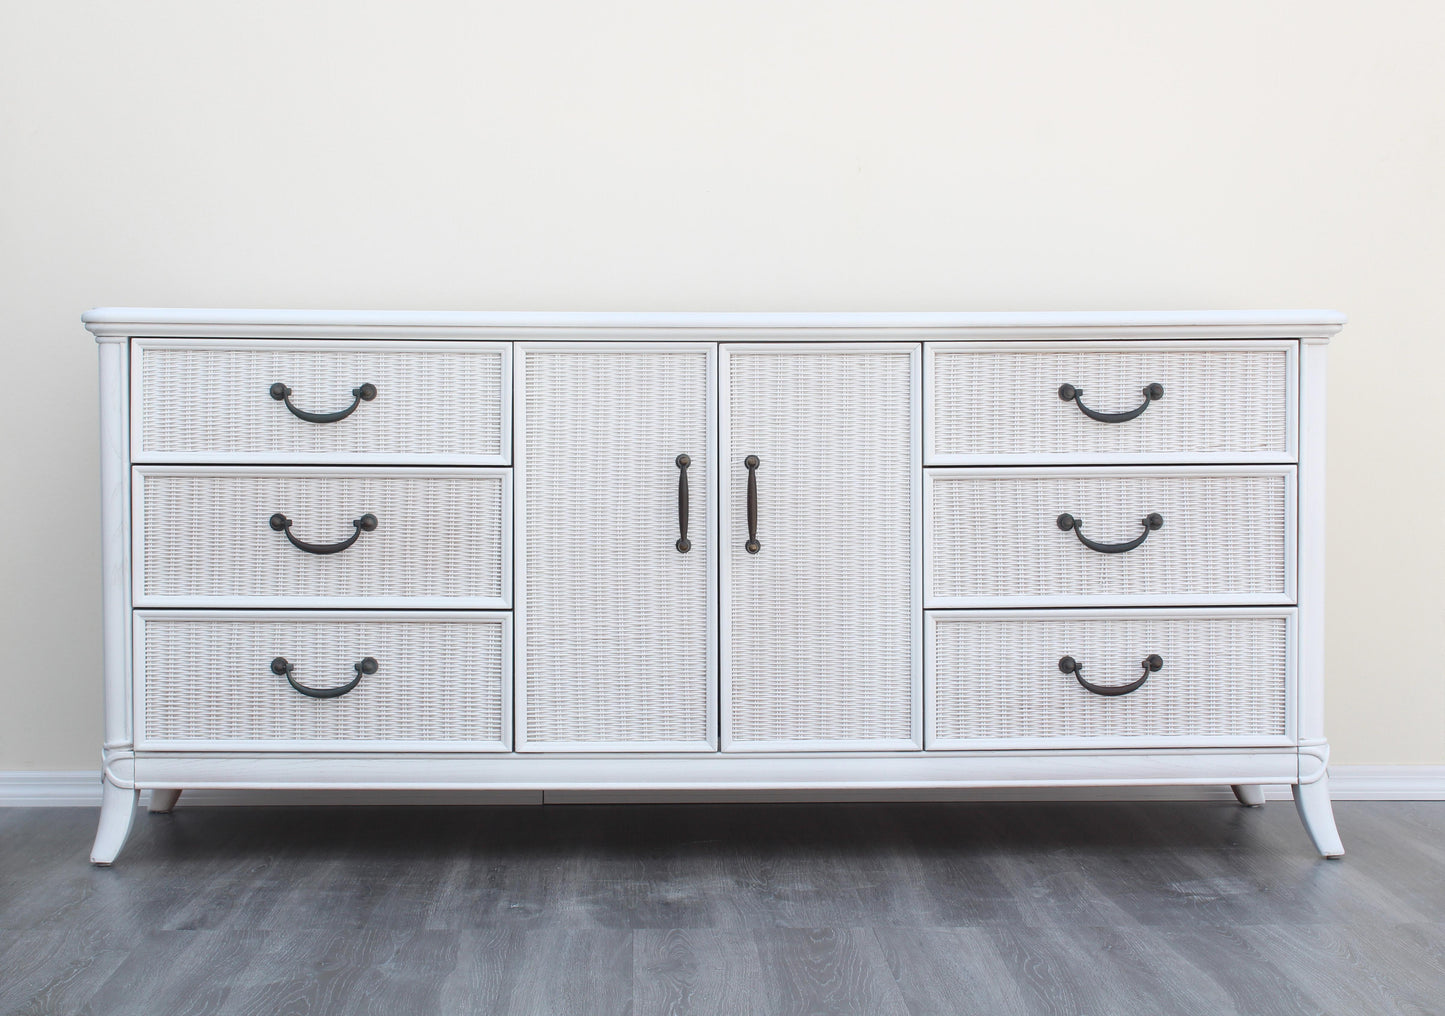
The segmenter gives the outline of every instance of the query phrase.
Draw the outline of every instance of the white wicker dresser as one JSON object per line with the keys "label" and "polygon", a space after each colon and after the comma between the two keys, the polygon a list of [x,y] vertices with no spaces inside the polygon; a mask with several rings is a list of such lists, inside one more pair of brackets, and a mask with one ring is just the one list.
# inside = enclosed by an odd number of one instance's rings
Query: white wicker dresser
{"label": "white wicker dresser", "polygon": [[104,801],[92,860],[110,864],[127,839],[141,789],[167,811],[183,788],[794,789],[1220,784],[1258,805],[1264,784],[1288,784],[1319,853],[1341,855],[1327,789],[1322,687],[1326,347],[1345,319],[1330,311],[984,314],[516,314],[100,309],[83,318],[99,343],[103,507]]}

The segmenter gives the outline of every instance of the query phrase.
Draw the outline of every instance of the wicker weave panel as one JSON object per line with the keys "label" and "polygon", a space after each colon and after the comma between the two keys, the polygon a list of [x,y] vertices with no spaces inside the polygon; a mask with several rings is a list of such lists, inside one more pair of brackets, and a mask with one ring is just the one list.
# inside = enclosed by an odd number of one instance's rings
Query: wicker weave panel
{"label": "wicker weave panel", "polygon": [[[730,498],[731,531],[725,534],[729,568],[728,673],[731,742],[896,741],[914,738],[912,673],[911,490],[912,401],[909,348],[892,351],[730,351],[725,397],[729,402],[726,497]],[[758,454],[759,554],[746,553],[745,456]]]}
{"label": "wicker weave panel", "polygon": [[[933,597],[986,597],[1194,595],[1241,598],[1279,596],[1286,592],[1286,549],[1289,474],[1229,475],[978,475],[963,470],[932,472],[930,542]],[[1067,512],[1082,520],[1083,534],[1100,543],[1126,542],[1141,534],[1140,520],[1152,511],[1163,515],[1165,525],[1128,553],[1100,554],[1081,545],[1073,532],[1058,529],[1057,516]]]}
{"label": "wicker weave panel", "polygon": [[[525,534],[525,664],[525,746],[691,744],[705,749],[712,740],[708,708],[712,680],[709,593],[712,518],[708,503],[710,351],[528,350],[522,355],[525,389]],[[674,461],[680,452],[690,455],[690,553],[678,553],[678,468]]]}
{"label": "wicker weave panel", "polygon": [[[1288,434],[1288,354],[1283,350],[1090,351],[1086,348],[1048,351],[946,350],[935,355],[929,384],[933,403],[933,455],[1048,454],[1145,455],[1152,453],[1237,453],[1241,455],[1285,454]],[[1102,412],[1120,412],[1140,405],[1144,386],[1158,382],[1166,393],[1135,420],[1118,425],[1087,418],[1075,404],[1060,400],[1059,385],[1069,382],[1082,391],[1084,404]]]}
{"label": "wicker weave panel", "polygon": [[[505,461],[503,403],[505,354],[497,345],[461,345],[451,348],[356,350],[319,344],[303,347],[277,342],[274,348],[226,348],[223,344],[146,348],[141,359],[138,460],[190,453],[248,456],[260,462],[290,461],[336,454],[473,456],[484,461]],[[269,395],[269,387],[279,381],[293,388],[292,401],[302,410],[331,413],[352,403],[351,390],[366,382],[376,385],[377,398],[361,404],[347,419],[323,425],[300,420]]]}
{"label": "wicker weave panel", "polygon": [[[142,642],[144,722],[140,743],[189,741],[332,742],[343,748],[367,741],[480,742],[480,750],[495,750],[504,735],[503,702],[509,662],[504,659],[504,617],[456,620],[317,620],[298,614],[295,620],[220,620],[199,613],[194,619],[149,619],[144,625]],[[293,665],[296,681],[316,689],[342,685],[355,676],[354,663],[370,655],[380,666],[351,692],[334,699],[312,699],[293,690],[285,679],[270,672],[270,662],[282,655]]]}
{"label": "wicker weave panel", "polygon": [[[1211,737],[1283,736],[1286,732],[1287,624],[1283,617],[1088,619],[939,619],[935,621],[931,712],[936,740],[1032,738]],[[1140,662],[1151,654],[1160,654],[1165,664],[1137,692],[1107,698],[1087,691],[1057,667],[1061,656],[1074,656],[1092,684],[1126,685],[1144,674]]]}
{"label": "wicker weave panel", "polygon": [[[142,595],[158,597],[312,597],[324,600],[367,597],[442,597],[471,602],[494,600],[502,595],[505,540],[502,475],[458,469],[452,475],[354,472],[285,475],[219,468],[200,472],[142,471],[137,478],[143,510],[143,553],[138,555]],[[292,532],[302,541],[324,544],[338,542],[353,534],[352,521],[369,512],[378,518],[378,526],[340,554],[317,555],[300,551],[267,524],[275,511],[293,519]]]}

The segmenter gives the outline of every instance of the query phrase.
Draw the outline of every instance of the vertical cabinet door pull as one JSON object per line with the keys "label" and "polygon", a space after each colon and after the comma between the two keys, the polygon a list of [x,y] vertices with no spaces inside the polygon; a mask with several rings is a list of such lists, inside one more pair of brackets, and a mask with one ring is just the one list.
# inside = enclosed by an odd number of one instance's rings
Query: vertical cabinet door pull
{"label": "vertical cabinet door pull", "polygon": [[691,464],[690,456],[684,453],[677,456],[675,462],[679,470],[677,501],[678,525],[680,535],[675,545],[679,553],[686,553],[690,551],[692,544],[688,537],[689,511],[689,502],[688,469]]}
{"label": "vertical cabinet door pull", "polygon": [[742,462],[748,471],[747,486],[747,513],[748,539],[744,545],[746,551],[750,554],[758,554],[762,546],[757,539],[757,530],[758,512],[756,470],[761,462],[756,455],[748,455]]}

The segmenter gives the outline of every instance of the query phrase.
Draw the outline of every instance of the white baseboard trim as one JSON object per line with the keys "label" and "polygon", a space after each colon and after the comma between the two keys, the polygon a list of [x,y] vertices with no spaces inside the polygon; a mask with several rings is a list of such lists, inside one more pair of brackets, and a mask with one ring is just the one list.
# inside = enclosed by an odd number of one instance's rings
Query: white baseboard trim
{"label": "white baseboard trim", "polygon": [[[880,792],[823,791],[730,792],[725,790],[696,792],[634,792],[436,791],[430,792],[384,791],[192,790],[183,795],[182,805],[253,805],[394,804],[399,805],[625,803],[899,801],[1099,801],[1234,800],[1228,787],[1165,787],[1141,787],[937,790]],[[1445,766],[1358,765],[1330,767],[1331,795],[1334,800],[1445,801]],[[99,772],[93,771],[0,771],[0,807],[99,807],[101,792]],[[1266,786],[1267,800],[1289,800],[1289,786]]]}

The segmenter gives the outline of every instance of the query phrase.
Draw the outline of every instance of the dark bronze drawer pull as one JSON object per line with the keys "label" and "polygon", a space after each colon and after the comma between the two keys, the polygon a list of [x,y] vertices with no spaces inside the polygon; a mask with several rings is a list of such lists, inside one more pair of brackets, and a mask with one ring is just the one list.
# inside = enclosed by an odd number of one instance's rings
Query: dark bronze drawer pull
{"label": "dark bronze drawer pull", "polygon": [[692,546],[688,537],[689,511],[689,492],[687,471],[692,461],[686,453],[677,455],[675,462],[679,470],[678,493],[678,524],[680,535],[675,545],[680,554],[689,552]]}
{"label": "dark bronze drawer pull", "polygon": [[369,656],[354,664],[355,676],[346,684],[331,688],[321,689],[309,687],[298,682],[294,677],[294,668],[285,657],[277,656],[271,663],[270,668],[273,673],[279,676],[285,676],[293,689],[306,696],[320,699],[341,697],[356,688],[363,675],[372,675],[376,673],[379,665],[375,659]]}
{"label": "dark bronze drawer pull", "polygon": [[1143,673],[1137,680],[1127,684],[1116,686],[1106,686],[1096,685],[1086,680],[1082,673],[1082,664],[1070,656],[1063,656],[1058,663],[1059,670],[1065,674],[1072,674],[1082,688],[1094,694],[1102,696],[1119,696],[1128,694],[1137,690],[1144,685],[1150,675],[1162,669],[1163,663],[1162,657],[1156,654],[1152,654],[1142,661]]}
{"label": "dark bronze drawer pull", "polygon": [[1065,531],[1072,530],[1081,544],[1090,549],[1102,554],[1117,554],[1132,550],[1143,544],[1151,532],[1158,530],[1162,527],[1164,521],[1160,513],[1151,513],[1140,521],[1143,530],[1139,536],[1127,542],[1110,544],[1100,543],[1085,536],[1081,531],[1082,519],[1068,513],[1064,513],[1058,516],[1056,523],[1059,529]]}
{"label": "dark bronze drawer pull", "polygon": [[373,514],[368,513],[353,521],[354,533],[344,541],[327,545],[313,544],[297,539],[291,531],[292,521],[282,513],[275,513],[270,517],[269,524],[273,530],[284,533],[291,544],[301,550],[312,554],[325,555],[338,553],[352,546],[357,540],[362,532],[372,532],[377,528],[378,520]]}
{"label": "dark bronze drawer pull", "polygon": [[747,486],[747,521],[749,538],[745,543],[745,549],[750,555],[759,553],[761,546],[756,536],[758,515],[756,471],[760,463],[759,458],[755,455],[748,455],[742,462],[748,471]]}
{"label": "dark bronze drawer pull", "polygon": [[362,401],[370,401],[376,398],[377,390],[373,384],[365,383],[352,389],[353,401],[351,405],[341,410],[328,413],[316,413],[300,409],[290,401],[292,389],[279,381],[270,386],[270,395],[274,400],[283,402],[291,413],[302,420],[315,423],[324,423],[335,422],[346,418],[356,410]]}
{"label": "dark bronze drawer pull", "polygon": [[1082,391],[1071,384],[1065,383],[1058,390],[1059,398],[1066,402],[1073,401],[1085,415],[1094,420],[1107,423],[1122,423],[1138,417],[1147,409],[1151,402],[1161,399],[1164,393],[1163,385],[1152,383],[1143,388],[1144,402],[1132,410],[1114,413],[1101,412],[1091,409],[1082,402]]}

